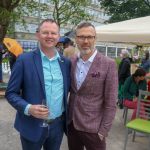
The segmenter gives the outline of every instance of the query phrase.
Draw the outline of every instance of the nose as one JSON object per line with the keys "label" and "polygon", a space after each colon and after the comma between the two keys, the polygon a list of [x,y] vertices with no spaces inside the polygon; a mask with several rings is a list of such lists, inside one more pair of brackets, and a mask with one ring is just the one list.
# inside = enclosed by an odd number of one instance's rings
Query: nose
{"label": "nose", "polygon": [[88,41],[88,39],[86,37],[84,40],[84,43],[87,43]]}
{"label": "nose", "polygon": [[48,37],[52,37],[52,33],[50,31],[47,35]]}

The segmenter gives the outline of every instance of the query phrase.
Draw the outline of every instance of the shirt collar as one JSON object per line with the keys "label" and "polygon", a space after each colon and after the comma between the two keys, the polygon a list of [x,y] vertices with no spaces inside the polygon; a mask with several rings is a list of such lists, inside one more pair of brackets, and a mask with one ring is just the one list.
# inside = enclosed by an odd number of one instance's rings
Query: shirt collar
{"label": "shirt collar", "polygon": [[[91,57],[85,62],[89,62],[92,63],[97,53],[97,50],[95,50]],[[79,60],[83,61],[79,55],[78,56]]]}
{"label": "shirt collar", "polygon": [[59,58],[60,58],[60,56],[56,48],[55,51],[55,56],[51,58],[49,58],[43,53],[41,49],[40,50],[42,60],[45,59],[45,58],[51,60],[49,61],[55,60]]}
{"label": "shirt collar", "polygon": [[97,50],[95,50],[91,57],[87,60],[92,63],[97,53]]}

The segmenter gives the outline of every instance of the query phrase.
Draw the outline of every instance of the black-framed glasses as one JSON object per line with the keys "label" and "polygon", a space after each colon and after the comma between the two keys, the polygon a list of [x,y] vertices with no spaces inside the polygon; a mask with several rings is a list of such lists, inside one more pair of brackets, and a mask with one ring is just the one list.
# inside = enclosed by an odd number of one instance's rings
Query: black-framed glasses
{"label": "black-framed glasses", "polygon": [[78,39],[84,41],[86,39],[89,41],[91,41],[95,39],[95,36],[77,36]]}

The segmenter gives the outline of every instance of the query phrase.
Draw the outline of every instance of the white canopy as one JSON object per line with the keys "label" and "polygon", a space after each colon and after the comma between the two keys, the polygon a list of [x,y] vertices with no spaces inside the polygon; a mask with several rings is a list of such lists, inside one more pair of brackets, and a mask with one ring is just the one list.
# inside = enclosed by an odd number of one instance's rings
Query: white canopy
{"label": "white canopy", "polygon": [[115,23],[110,24],[96,27],[97,37],[97,41],[100,42],[110,42],[115,43],[113,42],[122,43],[127,43],[139,45],[150,45],[150,16],[146,16],[148,17],[143,17],[129,20]]}

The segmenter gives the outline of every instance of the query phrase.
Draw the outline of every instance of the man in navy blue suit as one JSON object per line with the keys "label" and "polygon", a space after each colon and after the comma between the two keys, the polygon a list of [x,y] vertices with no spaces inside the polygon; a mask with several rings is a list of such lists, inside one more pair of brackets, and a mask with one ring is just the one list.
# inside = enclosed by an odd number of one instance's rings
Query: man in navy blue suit
{"label": "man in navy blue suit", "polygon": [[[60,37],[59,32],[59,26],[54,20],[50,19],[46,19],[41,22],[38,26],[36,36],[39,42],[39,48],[34,51],[20,55],[17,60],[13,68],[6,92],[6,97],[8,101],[17,111],[15,123],[15,127],[20,133],[20,137],[22,145],[22,150],[39,150],[43,147],[44,150],[59,150],[61,143],[64,131],[66,131],[67,103],[67,99],[68,93],[70,86],[70,61],[66,58],[60,55],[55,47]],[[47,117],[47,126],[42,128],[43,121]],[[43,99],[48,107],[43,108]]]}

